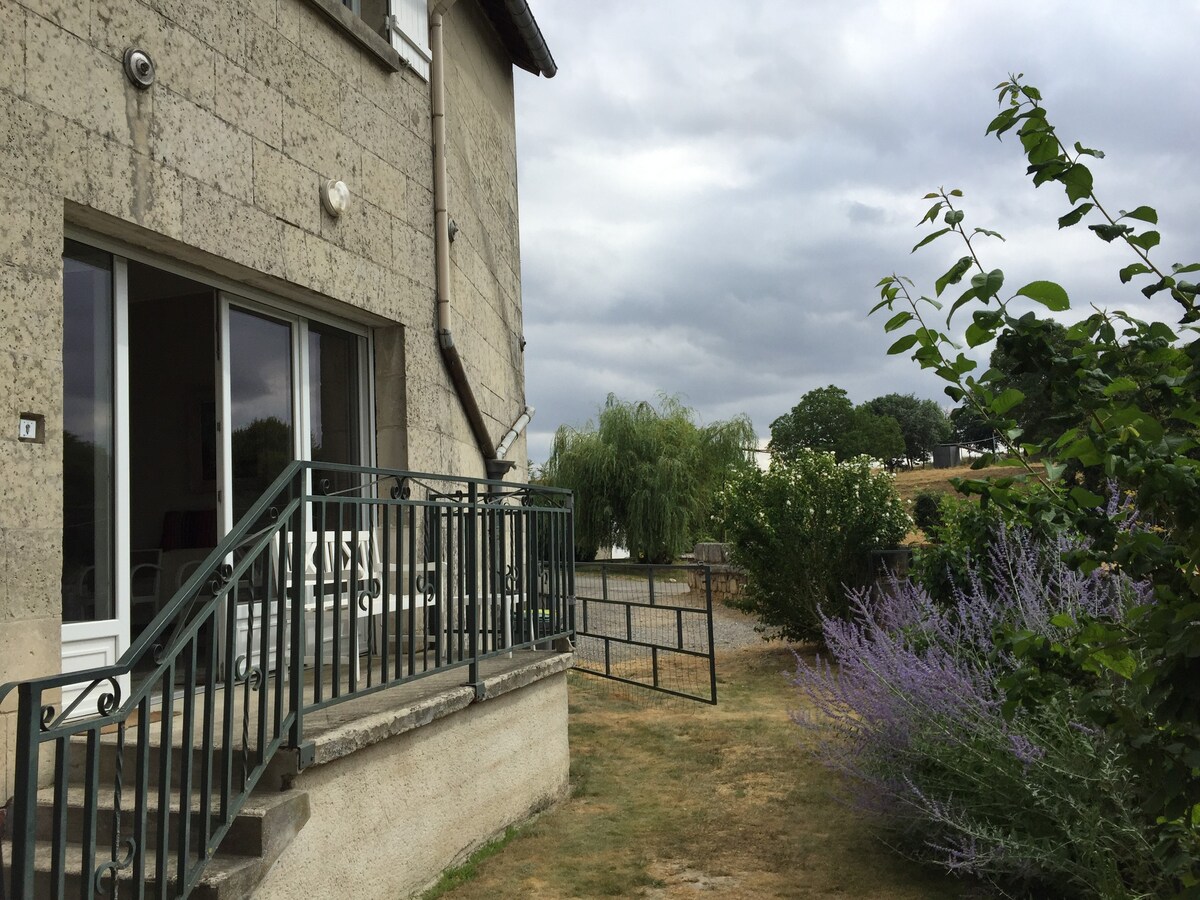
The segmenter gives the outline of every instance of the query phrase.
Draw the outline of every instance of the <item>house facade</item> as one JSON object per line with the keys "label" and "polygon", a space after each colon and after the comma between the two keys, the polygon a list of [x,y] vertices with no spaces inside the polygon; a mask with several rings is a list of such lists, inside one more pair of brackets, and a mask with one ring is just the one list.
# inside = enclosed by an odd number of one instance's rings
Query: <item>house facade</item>
{"label": "house facade", "polygon": [[[116,663],[290,461],[525,480],[525,406],[513,77],[553,76],[554,62],[525,0],[9,0],[0,5],[0,328],[7,336],[1,363],[0,498],[0,684]],[[0,803],[16,792],[17,697],[11,692],[0,706]]]}

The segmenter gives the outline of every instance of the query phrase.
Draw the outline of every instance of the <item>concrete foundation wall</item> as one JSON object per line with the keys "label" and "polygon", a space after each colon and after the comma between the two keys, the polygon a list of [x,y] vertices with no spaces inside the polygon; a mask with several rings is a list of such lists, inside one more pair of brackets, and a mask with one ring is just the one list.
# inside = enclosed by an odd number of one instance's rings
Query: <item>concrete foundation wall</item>
{"label": "concrete foundation wall", "polygon": [[293,787],[308,792],[312,812],[308,822],[278,860],[254,896],[258,900],[291,900],[296,897],[344,897],[400,900],[427,886],[444,868],[460,860],[497,833],[566,796],[569,767],[566,676],[561,672],[536,682],[300,773]]}
{"label": "concrete foundation wall", "polygon": [[[392,71],[321,11],[314,0],[6,0],[0,4],[0,194],[0,407],[0,683],[54,673],[60,668],[62,538],[62,249],[66,225],[81,227],[220,278],[368,324],[376,331],[377,452],[381,464],[451,474],[483,475],[480,456],[437,349],[435,323],[430,85],[410,70]],[[453,249],[456,323],[469,373],[497,442],[524,407],[511,66],[493,29],[472,0],[462,0],[447,18],[452,215],[465,232]],[[15,693],[0,708],[0,802],[12,794],[10,774],[15,730]],[[148,51],[156,63],[157,79],[146,92],[132,86],[122,70],[122,54],[131,45]],[[318,190],[324,179],[343,179],[351,189],[351,209],[337,220],[321,209]],[[25,411],[45,416],[45,443],[18,443],[17,416]],[[523,441],[511,455],[524,461]]]}

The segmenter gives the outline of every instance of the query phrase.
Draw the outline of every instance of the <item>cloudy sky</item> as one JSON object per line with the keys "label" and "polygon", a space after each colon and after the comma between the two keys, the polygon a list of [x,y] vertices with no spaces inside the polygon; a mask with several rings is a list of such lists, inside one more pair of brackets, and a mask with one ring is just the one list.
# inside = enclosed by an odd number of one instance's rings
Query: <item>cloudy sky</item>
{"label": "cloudy sky", "polygon": [[552,81],[516,73],[528,403],[539,410],[530,428],[530,457],[542,463],[558,425],[583,426],[611,391],[626,400],[678,393],[706,422],[747,413],[761,435],[808,390],[831,383],[844,387],[856,403],[896,390],[948,402],[938,381],[905,358],[887,358],[881,317],[867,319],[879,277],[896,270],[925,287],[963,252],[947,238],[910,257],[929,189],[963,188],[966,225],[999,230],[1008,240],[980,247],[987,268],[1003,268],[1009,287],[1046,277],[1063,283],[1077,307],[1093,304],[1170,318],[1170,307],[1147,303],[1115,277],[1131,256],[1079,227],[1058,232],[1055,219],[1070,208],[1060,187],[1031,188],[1017,139],[983,135],[997,108],[993,85],[1015,71],[1040,88],[1060,137],[1105,150],[1107,158],[1091,165],[1102,202],[1111,209],[1156,206],[1164,242],[1153,253],[1160,263],[1200,261],[1200,157],[1194,145],[1200,123],[1200,81],[1194,72],[1200,1],[1165,0],[1146,5],[1113,2],[884,0],[535,0],[531,4],[560,69]]}

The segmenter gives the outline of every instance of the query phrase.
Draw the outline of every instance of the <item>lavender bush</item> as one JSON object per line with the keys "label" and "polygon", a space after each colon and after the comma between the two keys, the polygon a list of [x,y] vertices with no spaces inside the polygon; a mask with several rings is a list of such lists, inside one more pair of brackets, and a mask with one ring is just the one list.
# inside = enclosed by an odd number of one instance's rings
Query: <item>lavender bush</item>
{"label": "lavender bush", "polygon": [[[907,853],[983,878],[1012,895],[1113,898],[1163,897],[1173,895],[1139,822],[1128,748],[1088,713],[1089,687],[1066,679],[1039,693],[1037,703],[1014,703],[1007,690],[1024,669],[1021,654],[1060,652],[1098,622],[1120,623],[1131,610],[1150,601],[1147,586],[1105,570],[1082,574],[1063,563],[1063,554],[1079,546],[1066,539],[1038,544],[1024,530],[1001,530],[986,560],[970,569],[968,588],[958,590],[951,605],[934,601],[918,583],[897,583],[886,594],[853,593],[851,619],[825,618],[822,631],[834,664],[799,660],[794,683],[811,702],[810,711],[796,714],[798,724],[822,738],[813,744],[825,763],[845,774],[853,803],[883,818]],[[1123,659],[1094,674],[1109,690],[1130,690],[1137,660]]]}

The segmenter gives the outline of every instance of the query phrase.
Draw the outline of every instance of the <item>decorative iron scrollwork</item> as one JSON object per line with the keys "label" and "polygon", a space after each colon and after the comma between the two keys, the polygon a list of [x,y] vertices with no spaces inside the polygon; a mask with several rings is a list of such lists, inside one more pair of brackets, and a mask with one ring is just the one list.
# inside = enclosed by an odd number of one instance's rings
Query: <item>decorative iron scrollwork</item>
{"label": "decorative iron scrollwork", "polygon": [[214,571],[212,580],[210,582],[210,591],[214,597],[223,591],[231,582],[233,567],[226,563],[218,566]]}
{"label": "decorative iron scrollwork", "polygon": [[364,589],[359,591],[357,600],[360,610],[366,612],[370,611],[370,601],[379,599],[382,594],[382,584],[379,578],[372,577],[366,580]]}
{"label": "decorative iron scrollwork", "polygon": [[108,717],[119,707],[121,698],[121,690],[120,683],[114,678],[109,678],[108,681],[112,687],[111,691],[101,693],[97,698],[96,706],[98,714],[102,717]]}
{"label": "decorative iron scrollwork", "polygon": [[242,655],[235,660],[233,673],[235,682],[247,682],[251,690],[258,690],[262,679],[262,670],[260,666],[251,666],[248,656]]}
{"label": "decorative iron scrollwork", "polygon": [[408,477],[397,477],[393,486],[390,491],[392,499],[403,499],[408,500],[411,496],[411,488]]}
{"label": "decorative iron scrollwork", "polygon": [[94,871],[93,884],[95,894],[105,896],[112,894],[112,887],[104,884],[105,877],[111,874],[112,881],[115,882],[120,872],[131,866],[136,849],[136,842],[132,837],[122,840],[121,845],[125,851],[124,857],[119,860],[110,860],[103,863]]}
{"label": "decorative iron scrollwork", "polygon": [[330,496],[332,492],[332,486],[330,480],[327,478],[321,478],[319,484],[319,488],[322,495],[326,496]]}
{"label": "decorative iron scrollwork", "polygon": [[517,592],[520,582],[521,572],[519,566],[511,565],[505,566],[504,577],[504,581],[507,593],[512,594]]}
{"label": "decorative iron scrollwork", "polygon": [[113,675],[91,681],[60,714],[52,703],[41,706],[40,715],[40,729],[44,732],[57,727],[70,716],[97,687],[107,682],[109,689],[96,695],[96,708],[100,717],[109,717],[119,707],[122,693],[119,681]]}

